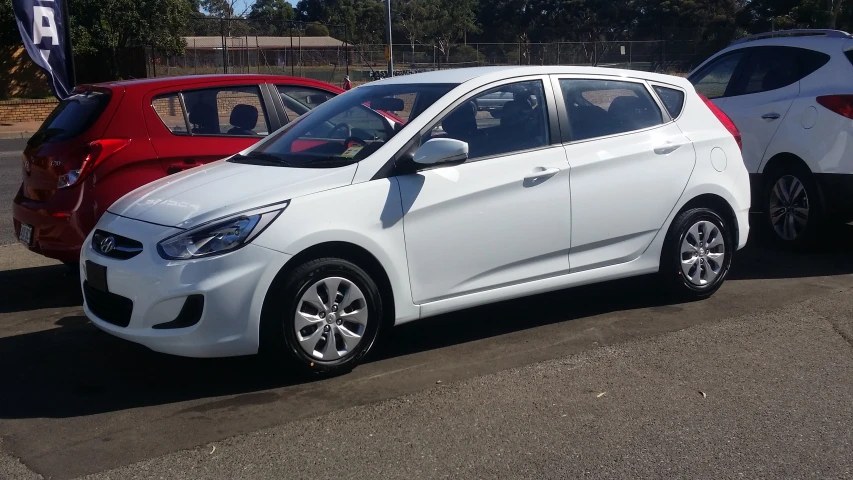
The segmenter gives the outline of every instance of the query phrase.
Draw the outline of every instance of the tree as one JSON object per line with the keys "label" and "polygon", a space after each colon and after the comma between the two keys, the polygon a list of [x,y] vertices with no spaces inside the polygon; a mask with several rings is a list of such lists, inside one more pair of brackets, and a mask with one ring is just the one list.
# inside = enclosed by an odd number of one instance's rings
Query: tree
{"label": "tree", "polygon": [[71,0],[69,7],[74,54],[100,54],[106,56],[111,63],[111,73],[117,77],[119,62],[118,56],[123,49],[134,46],[150,46],[167,55],[177,55],[182,54],[186,45],[180,32],[184,30],[190,11],[190,4],[184,0]]}
{"label": "tree", "polygon": [[240,35],[250,33],[245,28],[234,30],[237,24],[234,20],[237,18],[241,18],[245,17],[248,11],[248,7],[239,13],[235,13],[234,8],[240,0],[200,0],[200,4],[203,9],[208,12],[209,16],[215,18],[220,19],[220,34],[224,36]]}
{"label": "tree", "polygon": [[305,35],[311,37],[321,37],[330,35],[329,29],[324,25],[318,22],[312,22],[306,26],[305,31]]}
{"label": "tree", "polygon": [[278,36],[288,35],[296,15],[294,8],[284,0],[257,0],[252,6],[248,14],[248,18],[256,33],[263,34],[280,35]]}
{"label": "tree", "polygon": [[423,6],[426,12],[424,23],[426,35],[434,40],[435,44],[441,53],[449,60],[451,46],[469,32],[473,33],[479,31],[476,21],[477,19],[475,11],[478,4],[477,0],[424,0]]}

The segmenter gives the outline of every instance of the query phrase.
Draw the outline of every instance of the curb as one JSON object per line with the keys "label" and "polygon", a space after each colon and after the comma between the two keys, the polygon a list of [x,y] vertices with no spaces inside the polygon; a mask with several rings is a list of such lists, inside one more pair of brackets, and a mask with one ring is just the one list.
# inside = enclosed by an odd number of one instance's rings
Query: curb
{"label": "curb", "polygon": [[0,132],[0,139],[28,139],[36,132]]}

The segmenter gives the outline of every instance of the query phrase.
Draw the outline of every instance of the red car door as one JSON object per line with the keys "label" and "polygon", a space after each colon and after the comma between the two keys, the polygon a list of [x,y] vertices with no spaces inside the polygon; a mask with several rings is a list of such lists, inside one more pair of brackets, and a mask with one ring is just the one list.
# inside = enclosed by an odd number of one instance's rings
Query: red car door
{"label": "red car door", "polygon": [[266,86],[263,82],[256,83],[210,82],[200,86],[196,84],[183,88],[179,86],[151,91],[144,98],[145,118],[151,140],[165,174],[170,174],[221,159],[248,148],[284,124],[280,119]]}

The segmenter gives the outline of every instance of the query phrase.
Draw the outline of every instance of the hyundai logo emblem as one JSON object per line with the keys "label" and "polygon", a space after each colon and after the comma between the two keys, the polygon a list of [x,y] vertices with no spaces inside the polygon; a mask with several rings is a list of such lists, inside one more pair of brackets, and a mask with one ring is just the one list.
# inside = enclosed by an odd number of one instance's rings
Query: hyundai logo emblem
{"label": "hyundai logo emblem", "polygon": [[109,236],[101,240],[99,247],[102,253],[106,254],[109,253],[115,249],[115,237]]}

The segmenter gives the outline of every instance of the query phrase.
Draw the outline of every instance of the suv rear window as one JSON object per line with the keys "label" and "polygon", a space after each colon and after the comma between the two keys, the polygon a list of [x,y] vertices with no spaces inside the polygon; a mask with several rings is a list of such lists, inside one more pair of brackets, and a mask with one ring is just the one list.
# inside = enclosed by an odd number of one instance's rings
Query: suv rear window
{"label": "suv rear window", "polygon": [[47,118],[39,129],[28,142],[32,145],[73,139],[83,133],[95,123],[109,102],[111,94],[98,91],[87,91],[76,93],[61,101]]}

